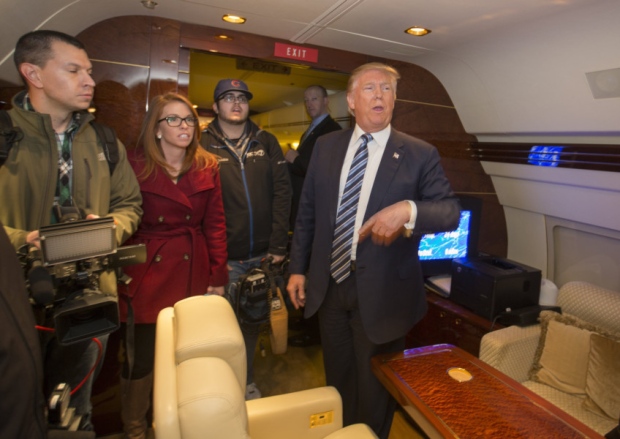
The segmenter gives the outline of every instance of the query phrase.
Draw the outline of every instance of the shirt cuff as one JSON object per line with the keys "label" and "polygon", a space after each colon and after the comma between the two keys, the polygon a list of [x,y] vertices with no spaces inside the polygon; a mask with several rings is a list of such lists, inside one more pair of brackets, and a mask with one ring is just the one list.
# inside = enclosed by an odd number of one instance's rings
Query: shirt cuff
{"label": "shirt cuff", "polygon": [[411,208],[411,215],[409,221],[405,223],[404,227],[409,230],[413,230],[414,229],[417,217],[417,207],[416,205],[413,201],[409,200],[405,200],[410,204]]}

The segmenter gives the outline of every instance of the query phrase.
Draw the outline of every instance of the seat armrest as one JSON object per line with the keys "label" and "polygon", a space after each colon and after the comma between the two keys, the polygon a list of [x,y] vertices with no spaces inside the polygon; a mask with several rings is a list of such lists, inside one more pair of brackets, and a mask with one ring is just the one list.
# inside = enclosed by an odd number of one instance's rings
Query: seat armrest
{"label": "seat armrest", "polygon": [[156,439],[181,439],[181,435],[177,402],[177,390],[174,331],[174,310],[170,307],[161,311],[158,316],[156,331],[156,341],[154,367],[153,406],[153,420]]}
{"label": "seat armrest", "polygon": [[513,326],[487,333],[482,337],[479,358],[486,363],[494,367],[519,382],[523,382],[529,380],[529,374],[539,342],[541,329],[539,324],[525,327]]}
{"label": "seat armrest", "polygon": [[365,424],[358,423],[356,424],[350,425],[329,435],[324,439],[378,439],[378,436],[374,433],[372,429]]}
{"label": "seat armrest", "polygon": [[[332,387],[320,387],[291,393],[252,400],[246,402],[248,418],[249,435],[253,439],[321,439],[342,428],[342,402],[338,391]],[[312,417],[318,418],[323,415],[315,424],[320,424],[311,428],[311,421]]]}

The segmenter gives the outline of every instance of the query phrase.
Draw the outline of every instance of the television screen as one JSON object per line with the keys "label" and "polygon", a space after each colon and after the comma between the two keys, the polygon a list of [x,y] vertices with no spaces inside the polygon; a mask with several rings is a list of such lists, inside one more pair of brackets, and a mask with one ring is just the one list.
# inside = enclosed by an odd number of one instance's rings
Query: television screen
{"label": "television screen", "polygon": [[451,274],[452,259],[478,256],[478,241],[481,213],[482,200],[478,198],[461,196],[459,199],[461,206],[460,222],[456,230],[452,231],[423,235],[420,242],[418,252],[424,277]]}
{"label": "television screen", "polygon": [[462,210],[460,216],[459,224],[457,229],[453,231],[424,235],[419,245],[418,255],[420,260],[447,259],[467,257],[468,242],[470,222],[472,211]]}

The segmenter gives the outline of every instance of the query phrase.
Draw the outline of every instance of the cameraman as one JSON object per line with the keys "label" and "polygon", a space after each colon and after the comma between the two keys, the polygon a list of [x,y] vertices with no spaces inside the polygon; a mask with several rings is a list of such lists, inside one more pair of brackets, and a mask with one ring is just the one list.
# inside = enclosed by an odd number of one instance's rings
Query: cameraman
{"label": "cameraman", "polygon": [[[93,97],[95,84],[91,76],[92,66],[82,43],[73,37],[56,31],[40,30],[23,35],[18,41],[14,53],[14,61],[27,89],[14,96],[9,114],[14,125],[23,131],[23,139],[13,146],[5,164],[0,170],[0,196],[4,202],[0,210],[0,219],[11,242],[16,249],[26,244],[38,246],[39,228],[62,220],[53,214],[54,206],[72,206],[82,210],[86,218],[109,216],[114,218],[118,245],[124,242],[137,228],[142,213],[140,190],[134,174],[127,160],[124,146],[118,141],[119,160],[112,174],[102,147],[90,122],[94,118],[86,111]],[[64,381],[74,388],[86,377],[95,364],[100,351],[95,342],[88,340],[62,347],[52,335],[45,334],[41,336],[44,358],[45,390],[47,396],[54,385]],[[90,397],[93,379],[92,374],[71,399],[71,405],[82,418],[81,429],[92,430]],[[100,289],[106,293],[116,293],[115,273],[109,272],[101,275]],[[104,346],[107,336],[101,339]]]}

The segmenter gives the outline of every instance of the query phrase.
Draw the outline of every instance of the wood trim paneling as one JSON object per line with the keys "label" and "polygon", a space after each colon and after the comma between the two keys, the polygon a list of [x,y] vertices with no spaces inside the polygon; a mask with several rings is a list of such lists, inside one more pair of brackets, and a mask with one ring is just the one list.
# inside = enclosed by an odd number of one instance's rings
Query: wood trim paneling
{"label": "wood trim paneling", "polygon": [[565,144],[559,143],[550,144],[538,143],[489,143],[473,142],[469,151],[472,158],[482,161],[486,161],[534,165],[551,167],[570,168],[615,172],[620,172],[620,145]]}

